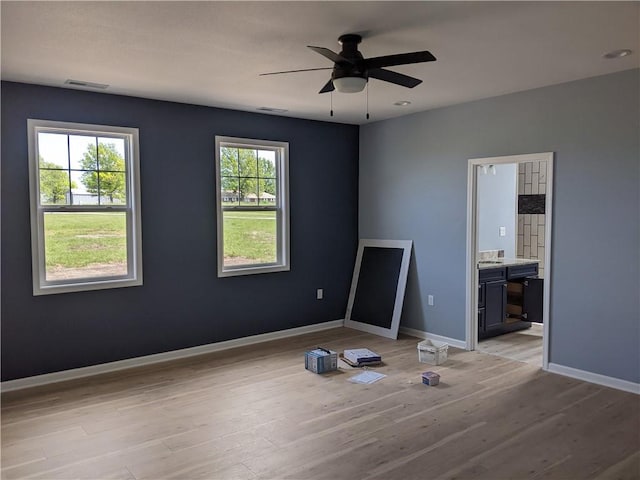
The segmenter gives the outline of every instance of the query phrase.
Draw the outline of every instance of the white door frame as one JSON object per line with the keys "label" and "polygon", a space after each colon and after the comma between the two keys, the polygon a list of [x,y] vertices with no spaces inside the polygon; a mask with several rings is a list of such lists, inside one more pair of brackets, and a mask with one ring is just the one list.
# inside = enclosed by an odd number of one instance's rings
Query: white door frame
{"label": "white door frame", "polygon": [[531,154],[468,159],[467,218],[466,275],[466,350],[475,350],[478,342],[478,321],[477,292],[478,288],[477,251],[477,221],[478,217],[477,206],[477,166],[482,165],[516,163],[543,161],[547,161],[545,203],[545,247],[543,301],[543,370],[548,370],[549,358],[550,293],[551,275],[553,185],[553,164],[554,156],[553,152]]}

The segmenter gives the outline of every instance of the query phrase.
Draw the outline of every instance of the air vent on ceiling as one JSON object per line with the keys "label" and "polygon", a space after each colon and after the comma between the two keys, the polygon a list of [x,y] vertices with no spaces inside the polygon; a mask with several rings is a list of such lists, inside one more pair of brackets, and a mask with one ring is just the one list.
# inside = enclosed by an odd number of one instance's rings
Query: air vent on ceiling
{"label": "air vent on ceiling", "polygon": [[99,89],[104,90],[110,86],[106,84],[102,84],[91,82],[83,81],[79,80],[67,79],[64,83],[71,86],[88,88]]}
{"label": "air vent on ceiling", "polygon": [[268,107],[258,107],[257,110],[262,111],[276,113],[284,113],[288,111],[287,109],[283,109]]}

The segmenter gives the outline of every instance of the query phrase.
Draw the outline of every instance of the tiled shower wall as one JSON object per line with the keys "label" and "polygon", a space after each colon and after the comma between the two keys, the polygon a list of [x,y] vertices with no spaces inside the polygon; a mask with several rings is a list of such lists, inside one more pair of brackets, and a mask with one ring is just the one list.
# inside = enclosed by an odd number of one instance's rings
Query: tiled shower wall
{"label": "tiled shower wall", "polygon": [[[544,278],[545,233],[545,214],[518,214],[517,241],[517,258],[539,259],[541,262],[539,266],[539,276]],[[546,178],[547,161],[539,162],[526,162],[518,164],[518,186],[517,195],[546,194],[547,185]]]}

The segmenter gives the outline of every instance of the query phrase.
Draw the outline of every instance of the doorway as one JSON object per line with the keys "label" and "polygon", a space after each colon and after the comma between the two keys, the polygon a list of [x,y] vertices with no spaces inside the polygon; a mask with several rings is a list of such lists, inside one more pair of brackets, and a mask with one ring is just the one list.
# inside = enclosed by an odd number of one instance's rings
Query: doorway
{"label": "doorway", "polygon": [[[549,360],[549,335],[550,311],[549,307],[551,272],[551,245],[553,177],[553,152],[469,159],[468,164],[466,277],[466,346],[469,351],[478,349],[479,335],[486,337],[490,328],[499,328],[490,335],[518,329],[537,314],[541,324],[531,323],[532,327],[525,334],[542,335],[542,368],[547,371]],[[486,188],[478,182],[481,175],[495,176],[493,180],[487,179],[488,185],[502,174],[508,174],[514,171],[513,184],[507,182],[505,190],[507,197],[500,203],[509,204],[507,209],[493,214],[481,210],[479,195],[483,189],[495,192],[495,185]],[[499,318],[506,319],[504,324],[485,322],[485,286],[494,295],[498,284],[479,282],[480,270],[484,270],[484,277],[494,272],[498,275],[504,275],[504,279],[489,279],[501,281],[504,289],[500,297],[504,311]],[[529,283],[542,299],[538,312],[531,312],[530,317],[515,305],[507,304],[507,296],[529,287]],[[487,244],[485,233],[481,242],[480,218],[496,221],[501,225],[489,226],[489,230],[501,238]],[[492,318],[497,307],[492,303]],[[487,250],[487,245],[497,247]],[[485,201],[485,205],[491,205],[490,201]],[[510,272],[509,282],[506,272]],[[535,271],[528,271],[535,266]]]}

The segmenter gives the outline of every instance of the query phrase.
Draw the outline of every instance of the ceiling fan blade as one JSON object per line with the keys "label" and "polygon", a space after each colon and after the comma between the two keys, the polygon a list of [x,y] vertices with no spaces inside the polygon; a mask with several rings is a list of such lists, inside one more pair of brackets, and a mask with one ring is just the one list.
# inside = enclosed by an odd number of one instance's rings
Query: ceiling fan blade
{"label": "ceiling fan blade", "polygon": [[330,92],[335,90],[335,88],[333,84],[333,81],[330,79],[323,87],[319,92],[320,94]]}
{"label": "ceiling fan blade", "polygon": [[301,72],[313,71],[324,70],[330,70],[333,68],[331,67],[323,67],[321,68],[302,69],[296,70],[282,71],[276,72],[262,73],[258,75],[260,76],[275,75],[279,74],[283,74]]}
{"label": "ceiling fan blade", "polygon": [[368,70],[368,75],[369,77],[388,82],[409,88],[412,88],[422,83],[422,80],[392,71],[378,68]]}
{"label": "ceiling fan blade", "polygon": [[322,55],[335,63],[346,63],[353,64],[352,61],[345,58],[329,49],[323,47],[307,46],[312,50]]}
{"label": "ceiling fan blade", "polygon": [[400,54],[369,58],[364,60],[364,66],[369,69],[386,67],[434,61],[437,59],[428,51],[422,51],[420,52],[415,52]]}

